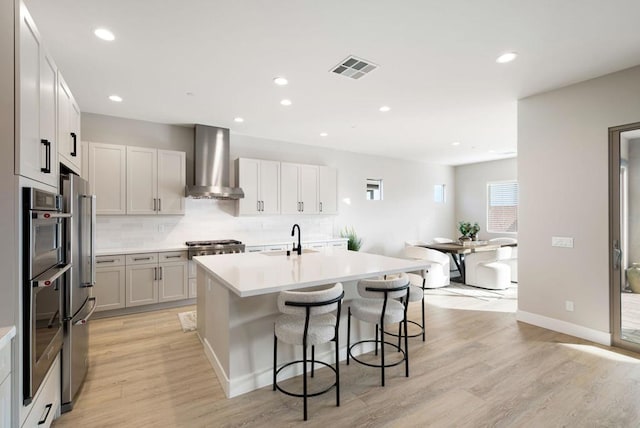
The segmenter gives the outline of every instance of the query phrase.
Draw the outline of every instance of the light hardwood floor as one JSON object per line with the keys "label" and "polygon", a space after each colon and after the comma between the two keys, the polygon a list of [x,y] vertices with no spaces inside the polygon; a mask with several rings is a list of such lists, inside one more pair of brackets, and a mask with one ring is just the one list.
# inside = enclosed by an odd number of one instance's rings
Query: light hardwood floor
{"label": "light hardwood floor", "polygon": [[[301,400],[264,388],[230,400],[226,399],[204,355],[196,333],[181,331],[177,313],[191,308],[172,309],[158,312],[92,321],[90,353],[91,370],[74,410],[54,422],[55,427],[277,427],[302,425],[312,427],[422,427],[426,426],[581,427],[595,426],[618,427],[640,427],[640,355],[604,347],[515,321],[516,301],[508,298],[491,301],[456,295],[429,295],[427,308],[428,340],[410,339],[410,378],[404,378],[402,366],[388,370],[387,387],[379,387],[379,371],[355,364],[341,366],[342,403],[336,408],[333,393],[310,399],[309,422],[302,423]],[[419,306],[412,303],[411,316],[418,318]]]}

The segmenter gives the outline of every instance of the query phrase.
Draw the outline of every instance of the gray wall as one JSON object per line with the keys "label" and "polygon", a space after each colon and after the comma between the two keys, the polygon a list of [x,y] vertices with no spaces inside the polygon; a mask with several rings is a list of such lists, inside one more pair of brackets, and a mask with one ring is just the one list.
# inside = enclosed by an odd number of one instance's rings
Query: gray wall
{"label": "gray wall", "polygon": [[[519,225],[519,311],[568,323],[606,334],[610,332],[609,318],[608,179],[608,128],[640,121],[640,66],[520,100],[518,107],[518,174],[520,190]],[[574,238],[574,249],[551,247],[551,236],[566,236]],[[575,310],[571,312],[565,310],[566,299],[575,302]]]}
{"label": "gray wall", "polygon": [[[338,188],[339,214],[335,216],[272,216],[234,217],[234,202],[223,201],[187,200],[185,216],[101,217],[98,222],[98,248],[105,249],[134,246],[140,247],[142,240],[155,245],[173,244],[196,239],[237,238],[249,243],[269,240],[288,241],[292,223],[299,222],[303,227],[303,237],[337,236],[345,226],[352,226],[363,239],[363,250],[388,255],[400,255],[406,240],[423,240],[449,233],[454,229],[454,200],[439,205],[433,202],[433,184],[445,184],[450,192],[455,192],[454,173],[453,167],[400,160],[238,135],[231,132],[231,159],[245,157],[332,166],[338,169]],[[91,114],[82,114],[82,138],[86,141],[131,145],[141,145],[178,150],[192,151],[194,129]],[[367,178],[382,178],[384,182],[384,201],[366,201],[365,196],[365,183]],[[188,156],[188,171],[192,171],[192,156]]]}
{"label": "gray wall", "polygon": [[487,182],[517,180],[517,158],[501,160],[459,166],[455,168],[455,180],[457,192],[455,194],[455,213],[456,222],[461,221],[478,222],[481,228],[480,239],[490,239],[499,236],[508,236],[517,237],[516,234],[499,234],[487,232]]}
{"label": "gray wall", "polygon": [[0,270],[2,277],[0,284],[0,326],[18,325],[16,308],[19,285],[17,278],[18,267],[18,204],[17,193],[18,183],[14,171],[15,116],[14,111],[14,4],[14,0],[0,0],[0,174],[0,219],[0,235],[3,241],[0,247]]}

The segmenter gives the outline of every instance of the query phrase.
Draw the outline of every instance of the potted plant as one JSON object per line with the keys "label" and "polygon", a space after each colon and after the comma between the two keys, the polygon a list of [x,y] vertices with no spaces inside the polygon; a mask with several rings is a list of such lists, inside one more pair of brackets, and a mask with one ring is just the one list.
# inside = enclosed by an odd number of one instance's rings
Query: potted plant
{"label": "potted plant", "polygon": [[470,235],[471,225],[469,222],[465,222],[461,221],[458,224],[458,229],[461,234],[459,238],[460,241],[467,241],[471,239],[469,235]]}
{"label": "potted plant", "polygon": [[362,239],[358,237],[353,227],[345,227],[345,229],[340,232],[340,237],[348,239],[348,250],[354,251],[358,251],[361,247],[362,243]]}
{"label": "potted plant", "polygon": [[478,234],[480,230],[480,227],[478,223],[476,222],[470,227],[469,232],[469,236],[473,239],[471,240],[477,241],[478,239]]}

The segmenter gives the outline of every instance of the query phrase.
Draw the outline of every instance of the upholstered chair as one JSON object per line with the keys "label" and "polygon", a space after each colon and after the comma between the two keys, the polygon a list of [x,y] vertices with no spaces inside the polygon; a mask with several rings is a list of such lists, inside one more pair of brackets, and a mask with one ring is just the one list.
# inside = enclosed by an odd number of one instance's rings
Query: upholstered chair
{"label": "upholstered chair", "polygon": [[509,287],[511,283],[511,270],[509,265],[506,261],[511,257],[511,247],[502,247],[495,250],[485,251],[479,251],[466,255],[464,262],[465,268],[466,284],[487,289],[505,289]]}

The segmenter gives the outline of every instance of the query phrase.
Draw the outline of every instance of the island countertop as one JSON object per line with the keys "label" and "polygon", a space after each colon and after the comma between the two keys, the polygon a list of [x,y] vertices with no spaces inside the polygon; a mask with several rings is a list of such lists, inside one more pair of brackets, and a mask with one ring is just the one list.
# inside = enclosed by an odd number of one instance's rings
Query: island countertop
{"label": "island countertop", "polygon": [[429,263],[422,260],[408,260],[361,252],[328,249],[320,252],[306,252],[301,255],[293,254],[289,256],[280,252],[246,253],[204,256],[194,257],[195,261],[211,275],[240,297],[254,296],[339,282],[356,280],[378,275],[429,269]]}

